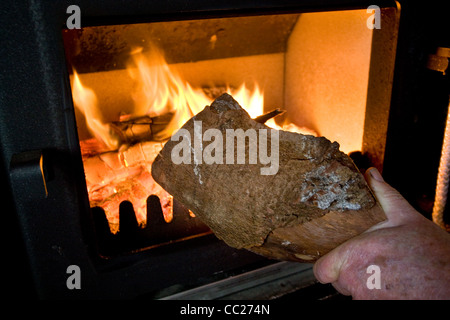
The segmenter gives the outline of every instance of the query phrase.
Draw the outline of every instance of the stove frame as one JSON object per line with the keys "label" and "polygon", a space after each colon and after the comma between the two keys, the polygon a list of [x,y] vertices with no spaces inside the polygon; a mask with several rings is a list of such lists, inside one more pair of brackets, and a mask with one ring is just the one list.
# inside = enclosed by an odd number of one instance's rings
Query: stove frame
{"label": "stove frame", "polygon": [[[111,259],[104,259],[98,255],[91,213],[89,206],[79,146],[61,33],[68,17],[66,10],[71,3],[64,1],[53,1],[50,6],[44,0],[20,1],[0,5],[1,18],[3,29],[0,38],[0,89],[0,106],[1,176],[4,186],[5,225],[10,226],[13,231],[6,254],[16,259],[17,266],[7,269],[12,280],[7,286],[12,296],[26,296],[46,298],[130,298],[142,296],[153,297],[162,289],[182,284],[187,288],[198,286],[229,275],[274,263],[245,251],[232,249],[211,235]],[[401,140],[410,133],[416,136],[415,116],[422,116],[423,125],[432,123],[445,112],[446,103],[441,86],[436,99],[436,109],[428,119],[415,100],[429,98],[430,90],[419,90],[425,83],[424,75],[441,84],[443,79],[434,73],[430,75],[421,66],[425,55],[443,42],[435,33],[430,37],[430,29],[440,23],[438,18],[421,21],[420,28],[414,26],[420,14],[446,12],[437,8],[419,8],[402,2],[402,19],[399,32],[399,44],[396,56],[391,52],[391,67],[383,69],[383,54],[378,55],[371,63],[370,81],[376,81],[371,72],[394,81],[392,94],[375,85],[367,96],[383,106],[381,114],[387,119],[386,106],[390,106],[388,137],[376,135],[380,109],[370,109],[366,119],[364,144],[375,165],[384,169],[387,180],[408,194],[412,179],[402,174],[397,180],[394,175],[406,164],[398,157],[412,145]],[[94,2],[83,0],[76,3],[81,9],[81,26],[130,23],[272,13],[299,12],[367,8],[373,1],[312,1],[271,0],[257,1],[143,1],[130,2],[119,0]],[[81,273],[81,290],[69,290],[66,283],[70,275],[67,268],[72,265],[80,266]],[[437,164],[439,147],[424,144],[424,148],[430,152],[431,172]],[[424,137],[438,137],[443,128],[440,123]],[[396,2],[379,0],[378,5],[397,7]],[[386,36],[381,28],[379,32],[379,42]],[[409,156],[413,159],[417,151],[409,150]],[[427,193],[432,181],[423,187]],[[413,167],[418,162],[412,161],[406,167]],[[386,150],[378,143],[384,139]],[[412,110],[405,108],[411,102]],[[394,58],[397,62],[394,74]]]}

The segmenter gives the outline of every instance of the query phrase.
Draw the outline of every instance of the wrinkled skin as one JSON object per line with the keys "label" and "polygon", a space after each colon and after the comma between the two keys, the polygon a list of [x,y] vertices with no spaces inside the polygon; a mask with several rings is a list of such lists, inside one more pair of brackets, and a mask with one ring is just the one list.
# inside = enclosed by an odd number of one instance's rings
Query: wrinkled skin
{"label": "wrinkled skin", "polygon": [[[331,283],[340,293],[351,296],[355,299],[450,299],[450,235],[416,211],[409,204],[397,191],[384,182],[380,174],[376,169],[372,168],[366,172],[366,179],[389,219],[373,227],[364,233],[344,243],[317,261],[314,267],[315,276],[321,283]],[[368,279],[375,273],[367,271],[370,264],[379,266],[380,289],[369,289],[367,285]]]}

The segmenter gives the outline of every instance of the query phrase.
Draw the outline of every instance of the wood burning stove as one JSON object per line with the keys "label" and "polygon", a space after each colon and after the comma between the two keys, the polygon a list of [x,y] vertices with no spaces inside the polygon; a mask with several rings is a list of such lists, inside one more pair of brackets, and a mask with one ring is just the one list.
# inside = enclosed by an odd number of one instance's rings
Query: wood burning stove
{"label": "wood burning stove", "polygon": [[[257,15],[89,27],[62,31],[72,86],[72,93],[89,198],[91,207],[100,207],[104,210],[112,233],[119,233],[111,239],[119,239],[128,233],[133,239],[149,227],[148,236],[160,241],[143,241],[138,248],[206,233],[205,226],[200,227],[193,212],[173,212],[173,197],[158,186],[151,176],[151,164],[169,137],[189,119],[225,91],[232,94],[252,117],[258,117],[276,106],[285,109],[283,116],[268,120],[266,124],[277,129],[325,136],[339,142],[344,152],[359,151],[381,161],[383,147],[376,153],[368,147],[363,148],[363,139],[385,134],[388,113],[379,101],[366,103],[373,31],[367,27],[367,10],[344,10],[342,11]],[[374,37],[396,34],[398,9],[383,9],[385,34]],[[372,55],[384,54],[385,64],[393,64],[396,37],[384,40],[383,51],[373,50]],[[125,207],[118,208],[124,200],[129,201],[134,209],[128,216],[135,220],[132,225],[147,225],[132,231],[126,231]],[[366,112],[377,113],[383,126],[364,130]],[[146,199],[151,194],[161,201],[162,216],[158,206],[148,211]],[[168,236],[182,218],[188,233],[178,230],[179,235]],[[378,79],[385,78],[388,85],[391,74],[379,70]],[[163,216],[166,223],[156,226]],[[333,109],[333,117],[329,116],[329,109]],[[377,71],[373,65],[372,74]]]}
{"label": "wood burning stove", "polygon": [[[9,250],[20,255],[22,269],[15,276],[15,287],[32,288],[40,298],[68,298],[192,297],[192,290],[185,295],[179,292],[196,287],[211,288],[213,282],[233,276],[241,277],[279,273],[284,277],[296,275],[301,284],[289,287],[291,291],[312,283],[311,266],[278,264],[248,252],[230,248],[216,238],[175,199],[168,198],[173,212],[173,221],[166,224],[159,198],[149,194],[144,197],[147,224],[145,228],[138,228],[134,208],[127,202],[119,201],[121,212],[109,220],[88,195],[86,157],[79,145],[92,137],[86,125],[89,115],[80,113],[77,103],[72,70],[76,70],[83,85],[94,90],[102,103],[115,110],[106,115],[107,121],[131,147],[152,139],[143,139],[150,125],[171,122],[172,111],[156,115],[146,112],[120,116],[120,111],[130,111],[132,87],[124,69],[134,45],[139,43],[146,53],[150,47],[147,36],[163,50],[168,65],[175,66],[184,79],[207,95],[227,87],[235,89],[248,79],[250,89],[257,83],[263,90],[264,102],[262,112],[281,107],[287,111],[276,123],[306,127],[341,144],[345,152],[358,151],[364,160],[384,170],[386,179],[408,195],[431,195],[434,182],[423,176],[425,184],[414,193],[406,176],[396,179],[397,171],[404,166],[398,155],[405,150],[402,137],[416,131],[415,120],[430,131],[421,132],[423,138],[439,136],[444,122],[430,126],[445,109],[445,90],[436,91],[435,110],[425,113],[419,108],[406,110],[405,104],[414,105],[414,97],[425,97],[427,93],[416,89],[427,78],[440,85],[449,79],[422,69],[421,63],[432,46],[446,46],[438,36],[428,37],[430,25],[419,30],[414,29],[413,19],[421,10],[411,5],[390,1],[380,1],[381,29],[369,29],[366,22],[371,15],[366,10],[371,3],[364,1],[220,1],[170,2],[138,1],[125,4],[120,1],[97,2],[79,1],[83,30],[66,30],[67,2],[57,0],[51,7],[38,0],[29,2],[18,1],[1,7],[4,29],[1,35],[2,67],[0,92],[2,171],[6,200],[7,224],[14,226],[14,245]],[[67,284],[72,264],[81,270],[81,289],[69,289]],[[430,148],[430,171],[437,167],[440,142]],[[110,230],[111,226],[121,229],[115,236]],[[414,159],[416,151],[410,149],[408,159]],[[265,293],[264,298],[281,294],[275,289],[273,295]],[[106,151],[119,153],[117,146]],[[93,158],[103,154],[97,148]],[[305,269],[306,276],[298,278]]]}

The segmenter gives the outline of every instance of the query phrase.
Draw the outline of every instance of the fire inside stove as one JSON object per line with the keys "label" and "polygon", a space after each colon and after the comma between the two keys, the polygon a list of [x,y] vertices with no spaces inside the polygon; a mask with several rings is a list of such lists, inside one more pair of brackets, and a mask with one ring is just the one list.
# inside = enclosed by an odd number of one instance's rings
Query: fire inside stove
{"label": "fire inside stove", "polygon": [[[64,30],[63,34],[71,78],[72,93],[90,206],[103,208],[111,233],[120,233],[120,207],[126,200],[132,204],[138,225],[142,228],[153,221],[147,221],[149,196],[158,196],[165,223],[170,224],[174,218],[174,199],[153,180],[151,173],[152,162],[167,140],[187,121],[224,92],[230,93],[253,118],[278,108],[287,112],[269,120],[265,124],[277,129],[324,136],[339,142],[344,152],[361,151],[368,80],[372,32],[366,25],[367,15],[365,10],[224,18],[149,23],[145,24],[87,27],[80,30]],[[189,217],[195,220],[195,212],[189,211]]]}
{"label": "fire inside stove", "polygon": [[[116,121],[107,122],[104,117],[94,90],[82,84],[79,75],[74,71],[72,91],[75,106],[85,118],[88,129],[93,137],[80,141],[90,204],[104,209],[112,232],[117,233],[119,225],[119,205],[124,201],[130,201],[133,205],[138,223],[142,226],[146,224],[147,196],[156,195],[160,200],[165,222],[170,223],[173,217],[173,197],[166,192],[151,178],[151,166],[156,156],[173,133],[192,117],[212,102],[217,95],[226,92],[232,94],[242,105],[246,106],[250,115],[258,116],[263,113],[263,95],[256,84],[253,90],[248,90],[245,83],[238,89],[216,87],[210,88],[194,88],[179,76],[176,71],[172,70],[165,60],[162,52],[155,45],[151,45],[151,52],[144,52],[142,47],[134,49],[130,54],[130,63],[126,70],[133,87],[129,93],[133,103],[116,113]],[[273,122],[271,126],[278,127]],[[194,212],[189,214],[194,217]]]}

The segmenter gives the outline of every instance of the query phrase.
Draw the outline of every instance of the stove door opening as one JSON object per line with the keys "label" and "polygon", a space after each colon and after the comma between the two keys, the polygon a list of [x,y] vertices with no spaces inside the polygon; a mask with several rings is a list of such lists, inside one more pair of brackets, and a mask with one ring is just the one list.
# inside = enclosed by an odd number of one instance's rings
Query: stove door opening
{"label": "stove door opening", "polygon": [[224,92],[231,94],[253,119],[277,108],[286,112],[267,121],[266,125],[278,129],[325,137],[340,144],[342,152],[362,154],[368,99],[373,37],[373,30],[367,27],[367,10],[247,16],[194,20],[155,22],[138,24],[86,27],[79,30],[64,30],[63,35],[70,78],[78,132],[90,205],[93,210],[101,251],[106,256],[158,246],[210,233],[209,229],[190,211],[159,186],[151,177],[151,164],[167,140],[187,121]]}

